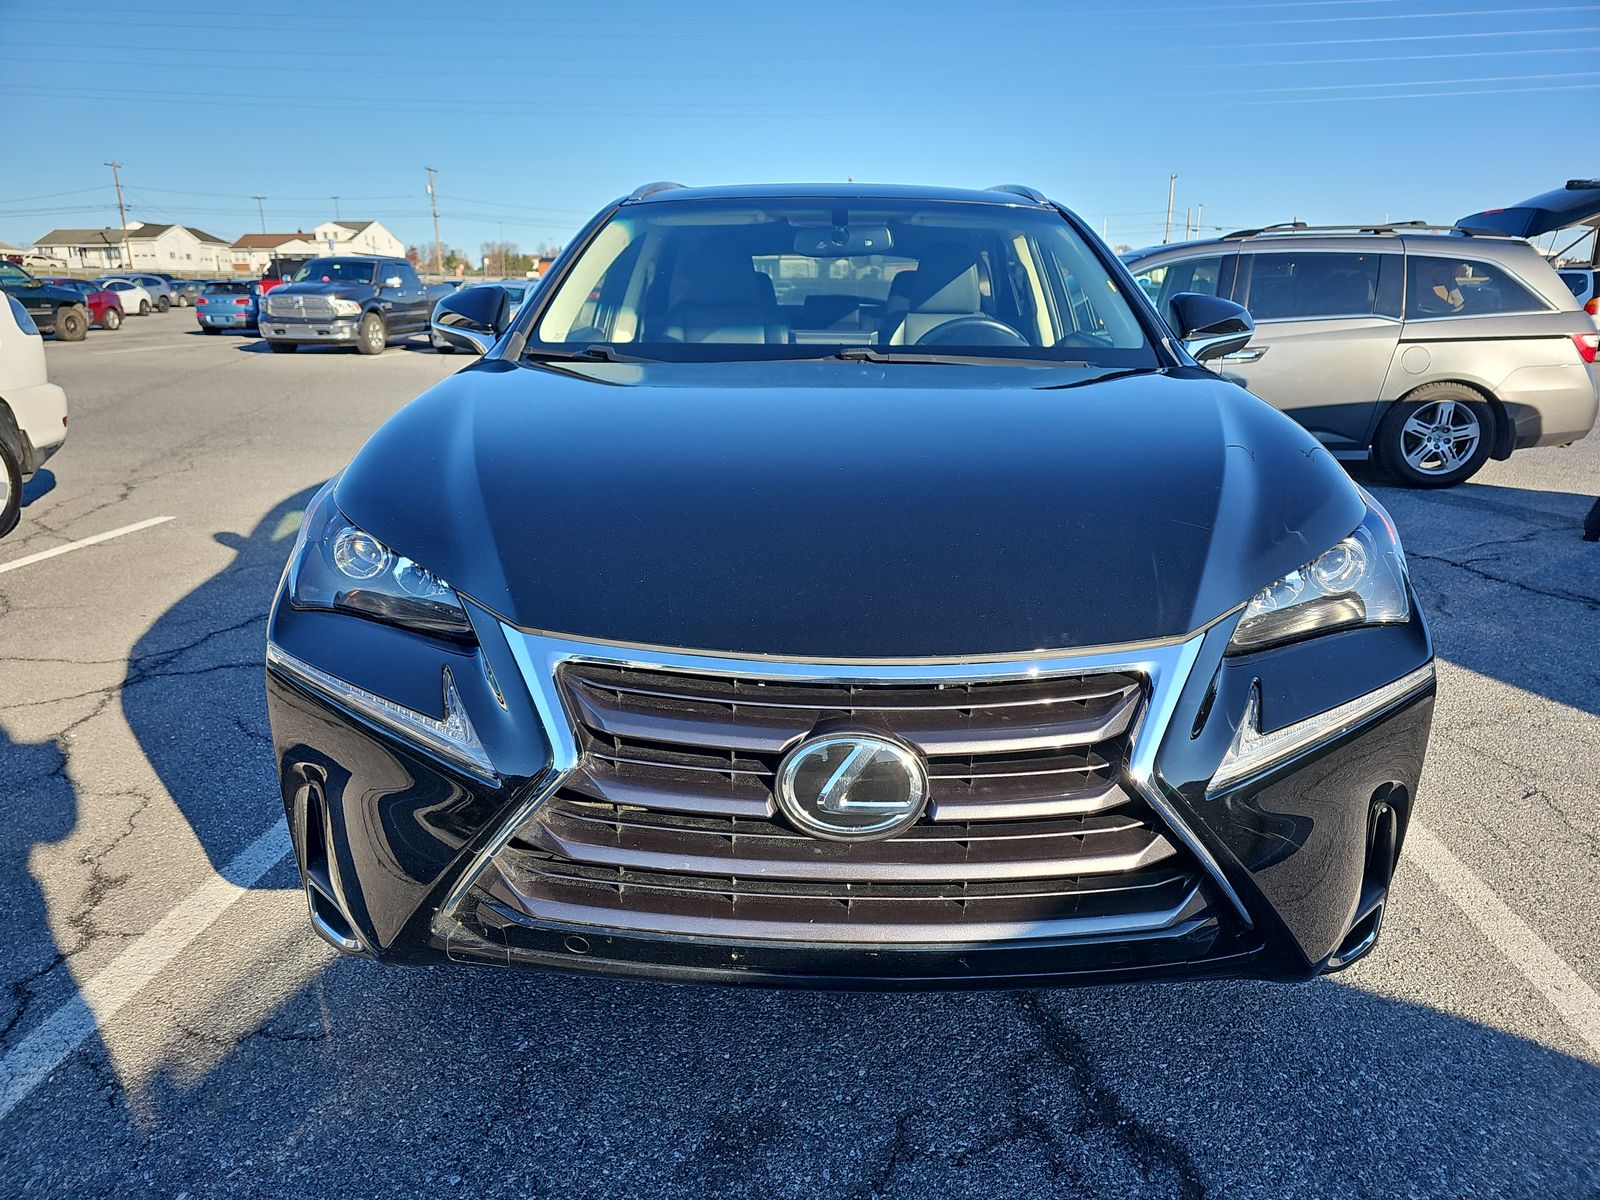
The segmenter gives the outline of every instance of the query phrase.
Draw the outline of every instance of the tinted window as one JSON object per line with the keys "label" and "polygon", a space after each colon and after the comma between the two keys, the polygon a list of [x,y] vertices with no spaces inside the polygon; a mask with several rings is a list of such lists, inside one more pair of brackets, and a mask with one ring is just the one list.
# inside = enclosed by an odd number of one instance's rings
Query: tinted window
{"label": "tinted window", "polygon": [[1225,257],[1220,254],[1166,263],[1134,271],[1134,278],[1151,302],[1170,322],[1173,318],[1168,307],[1173,296],[1184,293],[1218,295],[1222,280]]}
{"label": "tinted window", "polygon": [[1255,320],[1287,320],[1369,315],[1374,313],[1380,267],[1380,254],[1302,251],[1252,254],[1247,307]]}
{"label": "tinted window", "polygon": [[8,263],[0,262],[0,281],[16,283],[26,283],[31,282],[31,277],[24,271]]}
{"label": "tinted window", "polygon": [[255,290],[255,285],[247,282],[214,282],[205,285],[204,292],[209,295],[218,294],[232,295],[249,294]]}
{"label": "tinted window", "polygon": [[1591,289],[1591,273],[1582,271],[1559,271],[1560,277],[1567,286],[1575,298],[1581,299],[1587,297]]}
{"label": "tinted window", "polygon": [[1415,319],[1459,315],[1480,315],[1544,311],[1548,306],[1501,268],[1486,262],[1412,254],[1407,260],[1406,317]]}
{"label": "tinted window", "polygon": [[374,280],[375,267],[373,262],[332,258],[311,260],[295,272],[291,282],[339,282],[363,284],[371,284]]}
{"label": "tinted window", "polygon": [[1029,206],[873,198],[801,199],[662,201],[626,206],[591,240],[545,303],[530,346],[599,343],[648,349],[651,356],[696,360],[812,356],[851,346],[917,347],[920,354],[981,352],[993,357],[1046,357],[1111,365],[1154,365],[1154,352],[1115,281],[1091,248],[1057,212]]}

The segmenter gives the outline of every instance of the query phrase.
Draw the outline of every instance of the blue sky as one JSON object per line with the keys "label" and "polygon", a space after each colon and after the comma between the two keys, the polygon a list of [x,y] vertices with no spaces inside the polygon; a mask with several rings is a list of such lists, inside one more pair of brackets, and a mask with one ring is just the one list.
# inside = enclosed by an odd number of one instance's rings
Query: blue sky
{"label": "blue sky", "polygon": [[1118,243],[1161,241],[1169,173],[1177,172],[1176,221],[1202,204],[1204,226],[1422,218],[1443,222],[1600,172],[1592,129],[1600,90],[1600,1],[1559,0],[1510,6],[1478,0],[1264,0],[1229,6],[1138,0],[1112,5],[975,0],[885,4],[611,3],[604,6],[392,3],[362,7],[292,0],[253,6],[79,2],[57,7],[0,0],[0,241],[26,245],[53,226],[116,224],[109,159],[121,160],[131,219],[187,222],[228,238],[260,229],[254,195],[262,193],[268,230],[307,228],[332,216],[380,219],[408,243],[431,240],[423,166],[438,167],[444,241],[471,250],[501,236],[526,248],[565,238],[602,203],[648,179],[697,183],[847,179],[973,185],[1024,181],[1075,208]]}

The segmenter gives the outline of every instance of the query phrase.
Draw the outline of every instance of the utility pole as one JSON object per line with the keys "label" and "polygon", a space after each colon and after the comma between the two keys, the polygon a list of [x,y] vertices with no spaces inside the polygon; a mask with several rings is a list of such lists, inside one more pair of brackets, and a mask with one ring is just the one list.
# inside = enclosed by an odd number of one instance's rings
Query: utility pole
{"label": "utility pole", "polygon": [[1192,235],[1192,211],[1191,207],[1186,206],[1185,213],[1185,227],[1184,240],[1187,241],[1191,239]]}
{"label": "utility pole", "polygon": [[1203,213],[1204,205],[1203,203],[1196,206],[1196,213],[1195,228],[1197,234],[1203,234],[1204,230],[1203,223]]}
{"label": "utility pole", "polygon": [[442,250],[435,178],[437,173],[435,168],[427,166],[428,181],[427,188],[431,206],[434,234],[433,274],[442,276]]}
{"label": "utility pole", "polygon": [[335,210],[335,219],[337,222],[340,218],[339,201],[341,196],[335,195],[331,197]]}
{"label": "utility pole", "polygon": [[264,217],[264,210],[263,203],[266,196],[257,194],[251,197],[256,200],[258,204],[258,214],[260,221],[262,233],[266,233],[266,227]]}
{"label": "utility pole", "polygon": [[1162,244],[1169,244],[1172,225],[1173,207],[1175,195],[1175,182],[1178,175],[1174,173],[1169,176],[1169,194],[1166,212],[1165,230]]}
{"label": "utility pole", "polygon": [[122,190],[120,183],[120,162],[111,161],[103,164],[112,167],[119,211],[119,219],[123,233],[121,244],[122,253],[120,257],[124,264],[131,269],[132,264],[127,235],[127,222]]}

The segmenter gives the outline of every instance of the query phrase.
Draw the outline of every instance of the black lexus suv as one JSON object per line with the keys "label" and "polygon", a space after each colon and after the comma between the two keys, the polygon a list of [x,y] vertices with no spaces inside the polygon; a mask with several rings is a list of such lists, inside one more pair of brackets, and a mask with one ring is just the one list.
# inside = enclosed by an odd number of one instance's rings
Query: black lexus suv
{"label": "black lexus suv", "polygon": [[1392,521],[1307,432],[1200,362],[1246,345],[1253,328],[1243,308],[1212,296],[1178,296],[1161,315],[1079,217],[1024,186],[978,191],[851,185],[691,188],[657,183],[610,205],[583,230],[514,317],[502,288],[472,287],[440,303],[434,333],[483,357],[398,412],[309,504],[270,619],[266,679],[282,793],[315,929],[342,950],[396,964],[448,959],[688,980],[817,986],[946,987],[1229,975],[1298,980],[1347,965],[1374,945],[1422,767],[1435,692],[1432,649]]}

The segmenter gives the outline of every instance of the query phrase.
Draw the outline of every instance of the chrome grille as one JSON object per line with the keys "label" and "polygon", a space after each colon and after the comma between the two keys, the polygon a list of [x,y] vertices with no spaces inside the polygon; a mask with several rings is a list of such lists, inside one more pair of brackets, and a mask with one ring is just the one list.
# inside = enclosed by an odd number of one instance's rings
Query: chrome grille
{"label": "chrome grille", "polygon": [[294,317],[317,320],[328,319],[334,315],[333,305],[330,299],[324,296],[282,295],[272,292],[265,297],[266,312],[271,316]]}
{"label": "chrome grille", "polygon": [[[1177,929],[1206,913],[1202,871],[1122,781],[1129,738],[1146,700],[1146,683],[1137,675],[1111,672],[1030,679],[928,684],[836,684],[644,669],[572,660],[557,668],[557,686],[575,726],[580,758],[558,788],[494,857],[474,893],[506,920],[749,940],[932,943]],[[930,770],[930,807],[919,822],[895,837],[871,842],[821,841],[794,828],[778,812],[772,785],[783,752],[823,722],[839,718],[887,729],[922,750]]]}

